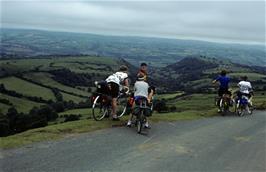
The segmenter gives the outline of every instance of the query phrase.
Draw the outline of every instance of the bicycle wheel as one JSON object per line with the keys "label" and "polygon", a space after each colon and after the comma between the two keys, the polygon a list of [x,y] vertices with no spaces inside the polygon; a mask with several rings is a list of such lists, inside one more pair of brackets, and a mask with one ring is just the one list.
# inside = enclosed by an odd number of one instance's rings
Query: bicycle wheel
{"label": "bicycle wheel", "polygon": [[141,110],[137,117],[136,121],[137,129],[137,133],[141,134],[141,133],[143,126],[143,120],[142,122],[143,114],[143,110]]}
{"label": "bicycle wheel", "polygon": [[243,105],[240,105],[237,109],[237,113],[239,117],[240,115],[240,117],[244,115],[245,107],[244,109]]}
{"label": "bicycle wheel", "polygon": [[101,96],[97,96],[94,101],[92,106],[92,110],[93,118],[97,121],[103,120],[102,119],[106,116],[104,115],[108,115],[108,107],[104,105],[103,104],[101,98]]}
{"label": "bicycle wheel", "polygon": [[221,115],[224,116],[225,114],[225,103],[222,98],[219,103],[219,107],[221,112]]}
{"label": "bicycle wheel", "polygon": [[118,117],[122,117],[126,112],[127,108],[127,101],[128,101],[126,96],[122,96],[124,97],[118,97],[117,100],[117,113]]}
{"label": "bicycle wheel", "polygon": [[252,115],[253,114],[253,110],[254,110],[253,106],[250,106],[249,109],[249,115]]}

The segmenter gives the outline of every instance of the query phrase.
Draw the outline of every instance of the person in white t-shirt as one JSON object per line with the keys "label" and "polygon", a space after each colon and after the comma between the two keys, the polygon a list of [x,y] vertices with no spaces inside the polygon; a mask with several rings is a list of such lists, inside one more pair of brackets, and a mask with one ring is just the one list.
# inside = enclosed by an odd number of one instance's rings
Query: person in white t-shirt
{"label": "person in white t-shirt", "polygon": [[119,71],[109,76],[105,81],[106,81],[109,88],[109,94],[112,98],[112,114],[113,120],[119,120],[116,113],[117,105],[117,98],[119,94],[119,91],[123,89],[121,88],[124,86],[129,87],[128,74],[128,70],[127,66],[121,65]]}
{"label": "person in white t-shirt", "polygon": [[[135,81],[134,88],[134,100],[137,101],[139,99],[145,98],[147,101],[148,104],[149,88],[149,86],[147,82],[145,82],[145,78],[146,76],[142,74],[141,74],[139,75],[138,76],[136,83]],[[130,114],[128,122],[127,121],[127,126],[130,127],[132,123],[132,116],[133,118],[132,114]],[[144,126],[146,128],[150,128],[147,117],[146,120],[146,122]],[[134,108],[134,105],[133,106]]]}
{"label": "person in white t-shirt", "polygon": [[[250,99],[252,97],[253,93],[252,86],[250,82],[246,80],[248,80],[248,78],[249,77],[245,76],[241,79],[243,80],[241,81],[237,84],[239,88],[239,90],[237,94],[239,100],[243,94],[244,95],[248,97]],[[250,105],[252,105],[251,101],[249,100]]]}

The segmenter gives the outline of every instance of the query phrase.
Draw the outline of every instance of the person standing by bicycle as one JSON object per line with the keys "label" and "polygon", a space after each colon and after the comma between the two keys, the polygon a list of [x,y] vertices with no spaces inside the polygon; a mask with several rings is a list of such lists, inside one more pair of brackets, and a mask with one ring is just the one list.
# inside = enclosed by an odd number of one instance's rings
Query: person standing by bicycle
{"label": "person standing by bicycle", "polygon": [[111,75],[105,80],[107,83],[109,89],[109,93],[112,98],[112,116],[113,120],[118,121],[116,120],[120,120],[119,119],[116,113],[117,105],[117,98],[119,94],[120,90],[124,89],[123,88],[123,86],[129,87],[128,74],[128,67],[124,65],[122,65],[121,67],[120,65],[119,71]]}
{"label": "person standing by bicycle", "polygon": [[[218,93],[219,98],[218,102],[221,102],[220,101],[224,94],[228,94],[231,98],[231,92],[227,89],[229,89],[230,78],[227,76],[225,75],[227,74],[225,70],[222,70],[220,74],[217,78],[212,81],[213,85],[214,84],[218,82],[220,83]],[[218,107],[218,112],[222,111],[221,110],[219,106],[219,103],[218,103],[217,104],[219,108]]]}

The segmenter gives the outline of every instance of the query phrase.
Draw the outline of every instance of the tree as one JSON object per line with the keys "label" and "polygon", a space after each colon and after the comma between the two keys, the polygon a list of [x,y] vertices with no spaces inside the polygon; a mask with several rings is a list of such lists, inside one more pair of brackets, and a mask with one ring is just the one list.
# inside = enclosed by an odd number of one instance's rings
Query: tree
{"label": "tree", "polygon": [[46,116],[47,120],[50,121],[54,120],[58,118],[58,115],[52,107],[48,105],[43,105],[45,106],[41,106],[38,112],[38,115],[42,116]]}
{"label": "tree", "polygon": [[10,107],[12,108],[9,108],[7,113],[6,115],[9,121],[9,127],[12,132],[16,131],[15,130],[16,121],[18,116],[18,113],[15,107]]}
{"label": "tree", "polygon": [[64,103],[60,101],[61,102],[56,102],[51,105],[56,112],[63,112],[65,110]]}
{"label": "tree", "polygon": [[9,135],[10,132],[9,123],[8,117],[0,112],[0,137]]}

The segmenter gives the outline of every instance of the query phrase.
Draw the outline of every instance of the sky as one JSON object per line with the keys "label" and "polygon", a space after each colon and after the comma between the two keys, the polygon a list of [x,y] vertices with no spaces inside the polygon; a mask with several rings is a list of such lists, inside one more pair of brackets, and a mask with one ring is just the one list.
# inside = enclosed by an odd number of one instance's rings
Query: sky
{"label": "sky", "polygon": [[249,43],[256,44],[265,44],[265,1],[230,1],[226,0],[220,1],[201,1],[197,0],[191,1],[153,1],[149,0],[143,1],[140,0],[136,1],[106,1],[100,0],[96,1],[62,0],[1,0],[1,28],[24,28],[60,31],[90,33],[109,35],[136,36],[161,37],[179,39],[185,39],[202,40],[218,42]]}

